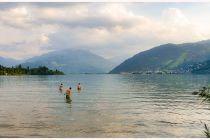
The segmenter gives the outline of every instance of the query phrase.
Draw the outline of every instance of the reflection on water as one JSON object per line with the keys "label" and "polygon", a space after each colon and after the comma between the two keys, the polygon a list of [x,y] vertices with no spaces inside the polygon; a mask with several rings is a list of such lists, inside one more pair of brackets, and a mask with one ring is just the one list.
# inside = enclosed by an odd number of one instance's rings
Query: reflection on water
{"label": "reflection on water", "polygon": [[59,93],[62,94],[63,94],[63,90],[61,89],[59,89]]}
{"label": "reflection on water", "polygon": [[80,93],[81,91],[81,89],[77,89],[77,93]]}
{"label": "reflection on water", "polygon": [[[51,76],[0,76],[0,137],[204,137],[202,131],[204,125],[200,122],[210,123],[209,114],[210,116],[209,104],[201,102],[196,96],[191,94],[194,91],[210,82],[210,77],[199,75],[110,75],[96,74],[94,75],[77,74],[73,75]],[[59,91],[58,88],[61,80],[64,85],[63,89],[67,89],[67,85],[72,85],[72,97],[66,98],[65,92]],[[82,83],[82,91],[77,90],[78,81]]]}

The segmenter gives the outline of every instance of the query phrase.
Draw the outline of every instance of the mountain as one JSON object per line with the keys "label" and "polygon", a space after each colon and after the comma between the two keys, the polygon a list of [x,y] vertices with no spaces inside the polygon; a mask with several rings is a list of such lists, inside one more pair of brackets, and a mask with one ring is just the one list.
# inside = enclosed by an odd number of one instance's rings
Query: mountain
{"label": "mountain", "polygon": [[9,67],[14,66],[20,63],[21,61],[9,58],[5,58],[0,56],[0,65]]}
{"label": "mountain", "polygon": [[206,61],[193,64],[190,68],[191,68],[191,72],[194,74],[210,74],[210,60],[208,60]]}
{"label": "mountain", "polygon": [[175,44],[171,44],[171,43],[158,46],[149,50],[142,52],[141,52],[126,60],[118,66],[109,72],[111,73],[132,72],[139,71],[144,71],[167,70],[187,71],[188,67],[195,63],[204,61],[210,59],[210,40],[204,40],[206,41],[202,41],[193,43]]}
{"label": "mountain", "polygon": [[107,60],[88,51],[83,50],[67,49],[65,50],[63,50],[51,52],[40,56],[34,57],[30,59],[26,60],[27,61],[21,65],[24,67],[25,67],[29,66],[30,68],[33,67],[37,67],[41,65],[44,66],[46,66],[51,69],[57,69],[64,72],[65,74],[72,73],[106,73],[110,71],[114,66],[114,64]]}

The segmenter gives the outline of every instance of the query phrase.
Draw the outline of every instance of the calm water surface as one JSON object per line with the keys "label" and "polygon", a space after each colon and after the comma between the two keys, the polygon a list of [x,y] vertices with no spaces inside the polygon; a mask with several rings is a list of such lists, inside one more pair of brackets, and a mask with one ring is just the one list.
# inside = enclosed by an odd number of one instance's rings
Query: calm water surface
{"label": "calm water surface", "polygon": [[[57,76],[0,76],[0,137],[151,137],[204,137],[203,132],[203,122],[210,124],[210,105],[206,103],[202,103],[200,98],[190,93],[201,87],[210,83],[210,76],[202,75],[124,75],[92,74],[90,75],[80,74],[71,75]],[[63,93],[59,92],[58,87],[61,80],[64,84],[64,89],[71,85],[73,89],[72,102],[67,102]],[[79,94],[75,87],[79,81],[82,86],[82,90]]]}

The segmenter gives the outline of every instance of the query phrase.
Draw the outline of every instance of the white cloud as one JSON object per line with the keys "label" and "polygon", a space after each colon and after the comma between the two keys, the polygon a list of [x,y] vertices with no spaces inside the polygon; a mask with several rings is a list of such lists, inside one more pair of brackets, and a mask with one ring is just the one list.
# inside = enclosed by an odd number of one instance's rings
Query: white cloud
{"label": "white cloud", "polygon": [[12,6],[8,8],[0,9],[0,55],[15,58],[27,58],[47,52],[56,49],[73,48],[87,49],[107,58],[123,55],[128,56],[164,43],[172,42],[173,43],[177,43],[197,41],[210,38],[209,28],[205,26],[205,28],[200,24],[193,22],[178,8],[172,8],[170,7],[162,9],[162,15],[159,15],[159,18],[137,13],[128,8],[126,4],[110,3],[106,4],[94,3],[69,4],[54,6],[57,4],[32,4],[20,4]]}
{"label": "white cloud", "polygon": [[162,16],[164,21],[167,22],[169,23],[167,24],[177,25],[181,25],[179,26],[190,24],[190,22],[184,14],[182,13],[180,9],[176,8],[169,8],[165,10],[164,9]]}
{"label": "white cloud", "polygon": [[[163,11],[162,20],[162,25],[164,25],[163,30],[164,32],[160,34],[162,38],[162,40],[167,40],[170,42],[179,43],[197,41],[207,39],[208,39],[209,36],[204,36],[203,32],[204,31],[200,30],[200,25],[197,24],[192,21],[191,21],[184,15],[180,9],[176,8],[169,8]],[[205,27],[207,32],[210,29],[206,27]]]}

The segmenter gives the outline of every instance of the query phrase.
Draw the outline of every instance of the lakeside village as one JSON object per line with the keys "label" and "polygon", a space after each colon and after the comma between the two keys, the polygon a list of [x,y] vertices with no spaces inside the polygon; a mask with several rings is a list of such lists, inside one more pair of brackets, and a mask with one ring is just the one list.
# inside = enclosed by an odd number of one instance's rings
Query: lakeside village
{"label": "lakeside village", "polygon": [[140,71],[126,72],[122,72],[119,74],[183,74],[184,72],[177,71],[173,70],[159,70],[153,71],[149,70],[151,71]]}
{"label": "lakeside village", "polygon": [[185,67],[174,70],[143,70],[128,72],[122,72],[119,74],[194,74],[198,73],[202,74],[206,74],[210,72],[209,68],[210,64],[210,61],[208,61],[204,63],[199,63],[187,65]]}

